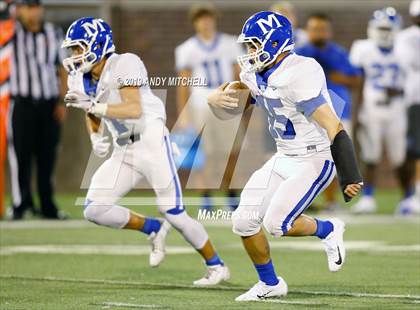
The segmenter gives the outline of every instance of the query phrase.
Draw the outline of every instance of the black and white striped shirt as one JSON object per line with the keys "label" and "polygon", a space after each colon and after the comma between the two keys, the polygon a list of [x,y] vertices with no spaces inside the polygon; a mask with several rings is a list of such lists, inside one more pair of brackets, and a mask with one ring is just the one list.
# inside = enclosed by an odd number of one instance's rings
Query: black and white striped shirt
{"label": "black and white striped shirt", "polygon": [[59,97],[59,79],[57,71],[58,67],[62,65],[65,54],[61,47],[63,36],[61,29],[57,28],[52,24],[47,22],[43,23],[42,29],[38,32],[28,32],[18,20],[16,26],[13,48],[14,54],[12,61],[11,78],[11,96],[29,98],[36,100],[47,100]]}

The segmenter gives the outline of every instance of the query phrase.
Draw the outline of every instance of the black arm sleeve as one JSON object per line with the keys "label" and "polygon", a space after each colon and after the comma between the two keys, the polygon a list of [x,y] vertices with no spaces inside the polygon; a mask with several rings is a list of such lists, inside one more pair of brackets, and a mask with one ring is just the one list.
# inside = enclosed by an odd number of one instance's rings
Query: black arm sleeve
{"label": "black arm sleeve", "polygon": [[344,197],[345,201],[347,202],[351,200],[351,197],[347,196],[344,192],[347,185],[352,184],[356,184],[364,182],[358,167],[352,141],[345,131],[341,130],[335,137],[331,146],[331,151],[333,159],[335,163],[339,181]]}

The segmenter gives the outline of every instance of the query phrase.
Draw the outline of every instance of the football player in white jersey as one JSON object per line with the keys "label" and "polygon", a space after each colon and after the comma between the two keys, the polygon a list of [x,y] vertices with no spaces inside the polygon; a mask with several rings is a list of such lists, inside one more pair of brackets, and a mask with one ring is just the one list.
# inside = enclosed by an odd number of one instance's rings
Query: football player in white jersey
{"label": "football player in white jersey", "polygon": [[[191,7],[190,14],[190,19],[196,34],[176,47],[175,54],[176,70],[180,78],[190,77],[199,78],[203,85],[191,87],[187,85],[178,85],[177,90],[177,106],[179,118],[179,124],[182,129],[188,129],[188,125],[194,128],[197,134],[203,130],[200,145],[204,150],[206,160],[203,169],[197,168],[190,175],[191,185],[197,188],[205,189],[202,193],[202,208],[207,209],[212,208],[212,202],[210,197],[211,189],[219,189],[220,185],[226,191],[229,184],[221,184],[221,178],[224,173],[224,167],[223,160],[229,157],[232,146],[228,143],[220,143],[220,141],[233,141],[237,132],[236,123],[232,122],[217,123],[212,121],[213,116],[206,102],[207,95],[221,84],[227,81],[238,79],[240,70],[235,58],[242,53],[241,47],[236,41],[236,37],[217,31],[217,12],[214,6],[210,4],[199,4]],[[233,209],[237,208],[238,201],[236,191],[228,190],[229,201],[228,205]],[[233,148],[234,152],[240,151]]]}
{"label": "football player in white jersey", "polygon": [[[273,236],[317,236],[322,240],[327,256],[329,271],[338,271],[343,266],[345,259],[345,250],[343,242],[344,224],[340,219],[320,220],[302,214],[311,203],[331,182],[337,170],[343,193],[347,202],[361,190],[362,179],[358,169],[352,143],[334,111],[326,85],[326,78],[320,65],[312,58],[297,55],[292,52],[294,48],[291,25],[287,18],[274,12],[267,11],[257,13],[249,18],[245,23],[238,41],[245,44],[249,53],[238,58],[242,69],[241,81],[247,85],[257,106],[267,110],[269,129],[277,145],[277,153],[252,175],[242,192],[239,206],[233,215],[233,231],[242,237],[242,242],[256,269],[260,281],[248,291],[235,299],[239,301],[256,301],[267,298],[287,295],[287,284],[281,277],[277,277],[270,256],[269,245],[262,226]],[[208,103],[216,112],[237,107],[238,103],[223,90],[223,85],[209,95]],[[258,212],[258,217],[248,216]]]}
{"label": "football player in white jersey", "polygon": [[[361,148],[361,156],[366,166],[365,177],[365,184],[362,198],[353,206],[352,211],[358,213],[376,212],[377,206],[374,196],[375,174],[376,167],[382,157],[382,153],[384,146],[390,161],[399,177],[405,195],[404,199],[400,202],[400,206],[405,206],[410,203],[414,192],[411,179],[408,175],[404,164],[406,149],[406,107],[403,100],[403,89],[404,77],[394,50],[394,39],[401,26],[401,19],[394,8],[390,7],[374,12],[368,26],[368,39],[358,40],[353,43],[350,54],[351,63],[360,69],[364,77],[363,90],[361,94],[362,99],[357,104],[359,111],[358,117],[360,125],[358,136]],[[403,209],[399,206],[396,210]]]}
{"label": "football player in white jersey", "polygon": [[[111,155],[98,169],[92,178],[86,199],[84,213],[86,219],[97,224],[114,228],[140,231],[148,235],[152,244],[152,252],[150,256],[150,266],[158,266],[165,256],[165,238],[170,225],[176,228],[183,236],[200,254],[204,258],[208,271],[205,277],[193,283],[197,285],[213,285],[229,278],[229,271],[214,249],[202,224],[191,218],[184,209],[180,184],[174,162],[168,130],[165,125],[166,116],[163,102],[154,95],[147,83],[147,71],[139,57],[131,53],[117,54],[113,43],[111,27],[102,20],[89,17],[76,20],[69,28],[61,47],[70,49],[71,55],[62,62],[69,72],[69,91],[65,98],[68,106],[78,108],[87,112],[87,125],[90,135],[94,153],[100,157],[106,157],[111,145],[103,134],[104,125],[110,132],[113,139],[113,150]],[[165,220],[145,217],[117,204],[118,200],[134,188],[143,177],[153,188],[157,197],[157,206]]]}
{"label": "football player in white jersey", "polygon": [[419,54],[420,48],[420,0],[412,0],[409,11],[413,24],[409,27],[401,31],[397,36],[395,46],[395,51],[400,65],[405,75],[404,90],[404,99],[405,103],[408,107],[408,130],[407,134],[408,138],[407,153],[408,166],[415,166],[414,170],[416,175],[415,178],[416,195],[407,206],[401,205],[401,210],[402,214],[406,210],[411,213],[420,213],[420,87],[420,58]]}

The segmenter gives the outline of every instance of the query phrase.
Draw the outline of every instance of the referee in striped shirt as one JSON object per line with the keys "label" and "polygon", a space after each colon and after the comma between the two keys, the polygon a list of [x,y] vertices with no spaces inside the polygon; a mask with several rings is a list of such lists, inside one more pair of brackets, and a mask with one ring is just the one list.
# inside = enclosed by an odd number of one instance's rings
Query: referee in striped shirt
{"label": "referee in striped shirt", "polygon": [[29,208],[35,211],[31,188],[31,180],[32,162],[36,162],[37,183],[40,205],[40,214],[43,218],[54,219],[62,219],[62,215],[58,210],[53,197],[53,183],[52,179],[59,141],[61,124],[65,117],[65,107],[60,104],[60,99],[66,92],[66,73],[61,63],[64,56],[60,45],[62,41],[62,32],[52,24],[43,21],[43,8],[40,0],[16,0],[16,8],[17,18],[15,30],[11,75],[10,79],[12,99],[11,116],[9,138],[9,158],[11,170],[13,205],[13,219],[22,219],[25,213]]}

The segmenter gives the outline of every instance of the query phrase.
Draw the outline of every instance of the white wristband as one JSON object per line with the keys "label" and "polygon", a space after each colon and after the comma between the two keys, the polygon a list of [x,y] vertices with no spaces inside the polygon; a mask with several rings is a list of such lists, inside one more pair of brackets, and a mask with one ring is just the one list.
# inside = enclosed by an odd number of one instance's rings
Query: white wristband
{"label": "white wristband", "polygon": [[106,116],[106,113],[108,106],[107,104],[100,103],[96,103],[91,107],[89,112],[98,116]]}

